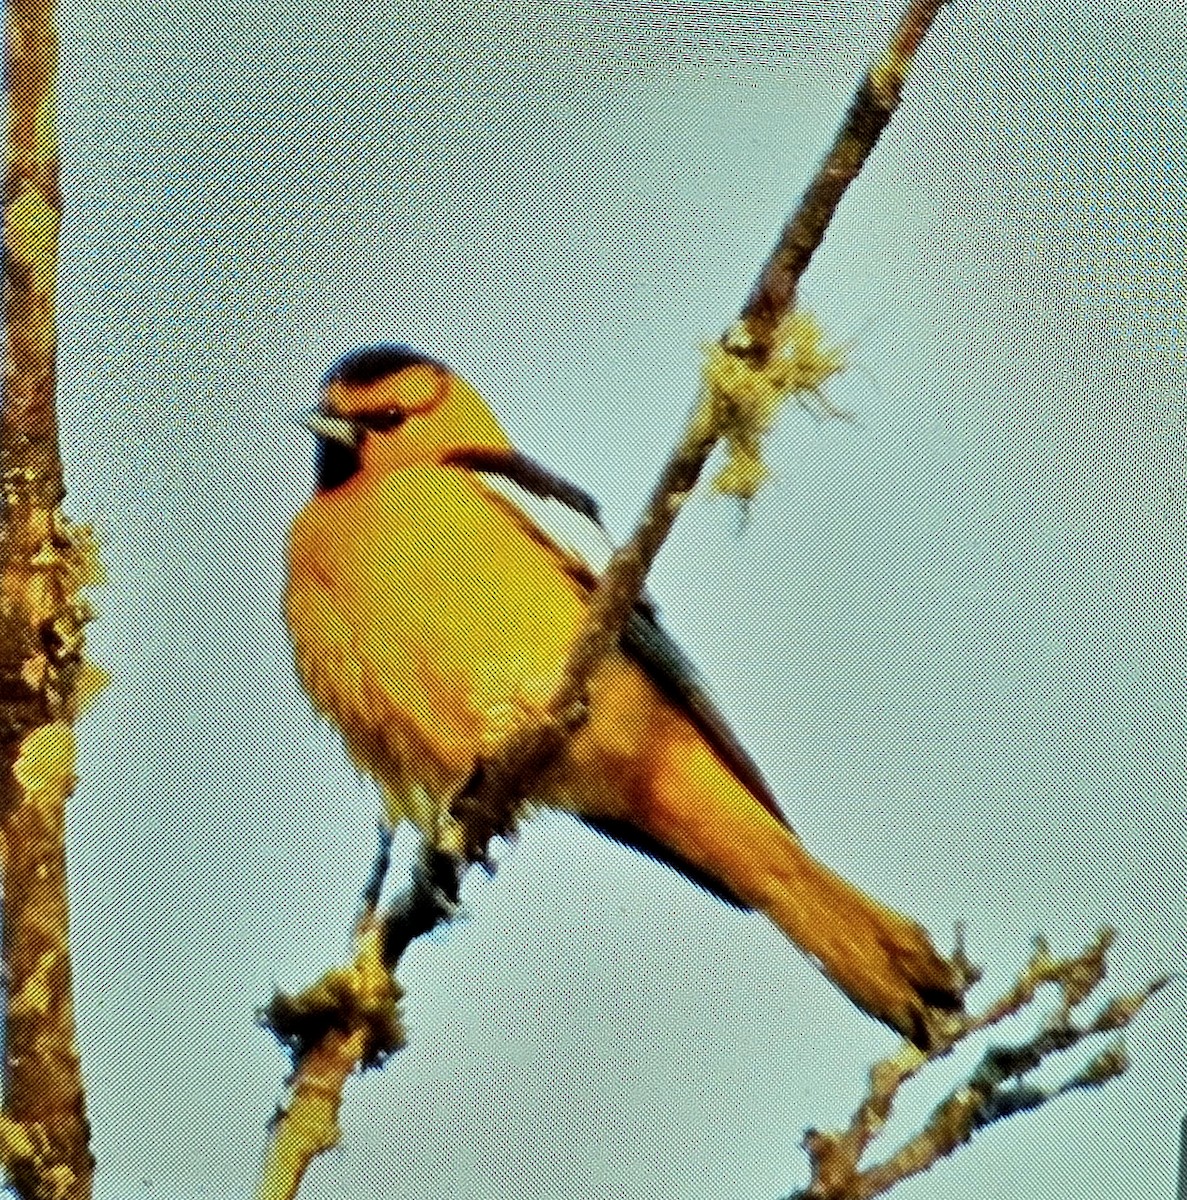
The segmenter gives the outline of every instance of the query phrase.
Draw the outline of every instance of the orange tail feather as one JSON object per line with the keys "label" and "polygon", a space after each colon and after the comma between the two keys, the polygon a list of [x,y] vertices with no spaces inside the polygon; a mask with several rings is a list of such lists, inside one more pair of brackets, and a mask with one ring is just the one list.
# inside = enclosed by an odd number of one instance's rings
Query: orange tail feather
{"label": "orange tail feather", "polygon": [[933,1043],[928,1023],[937,1010],[961,1010],[963,1003],[959,976],[954,966],[938,953],[925,930],[914,921],[875,900],[809,855],[793,831],[764,808],[702,744],[699,754],[684,746],[675,762],[659,763],[649,779],[649,796],[632,811],[631,822],[744,905],[764,912],[854,1003],[925,1050]]}

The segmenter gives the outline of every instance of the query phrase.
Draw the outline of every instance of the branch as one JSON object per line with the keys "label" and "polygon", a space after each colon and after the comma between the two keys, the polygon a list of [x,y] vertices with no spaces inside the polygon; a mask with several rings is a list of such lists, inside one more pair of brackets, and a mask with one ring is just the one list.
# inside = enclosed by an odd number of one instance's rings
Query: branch
{"label": "branch", "polygon": [[[1122,1029],[1134,1019],[1146,1001],[1168,982],[1166,977],[1154,980],[1137,994],[1113,999],[1087,1024],[1077,1026],[1072,1019],[1073,1009],[1089,997],[1105,976],[1105,957],[1114,935],[1107,928],[1077,956],[1060,960],[1051,955],[1044,938],[1037,938],[1032,958],[1012,988],[978,1015],[968,1017],[960,1031],[937,1044],[928,1056],[907,1044],[897,1056],[878,1063],[870,1070],[868,1091],[845,1130],[830,1132],[808,1130],[803,1142],[811,1164],[811,1183],[788,1200],[866,1200],[885,1193],[902,1180],[925,1171],[992,1124],[1079,1089],[1101,1086],[1124,1072],[1129,1064],[1119,1039],[1099,1053],[1086,1067],[1056,1087],[1044,1088],[1022,1080],[1048,1057],[1065,1052],[1089,1037]],[[1054,984],[1061,991],[1058,1011],[1043,1021],[1035,1035],[1021,1046],[989,1046],[967,1081],[949,1093],[933,1110],[922,1129],[882,1162],[859,1170],[860,1158],[887,1122],[899,1089],[934,1059],[944,1056],[971,1034],[995,1025],[1033,1002],[1040,984]],[[975,967],[967,969],[971,979],[979,974]],[[960,948],[956,960],[967,966]]]}
{"label": "branch", "polygon": [[289,1049],[293,1064],[286,1101],[273,1120],[268,1153],[255,1200],[295,1200],[304,1173],[316,1156],[336,1146],[339,1136],[337,1117],[346,1080],[357,1067],[377,1066],[406,1043],[397,1005],[403,994],[391,971],[409,943],[454,914],[460,877],[455,860],[427,846],[411,887],[385,914],[378,913],[379,891],[389,863],[390,834],[383,829],[374,867],[365,887],[355,934],[355,957],[349,965],[326,972],[318,982],[295,997],[277,993],[257,1018]]}
{"label": "branch", "polygon": [[[512,830],[517,806],[530,785],[562,748],[567,737],[584,719],[586,686],[601,659],[615,646],[641,592],[646,577],[685,500],[699,480],[709,456],[723,437],[746,450],[769,428],[775,406],[792,390],[813,390],[840,365],[836,356],[820,350],[816,326],[791,320],[799,281],[820,243],[847,187],[862,169],[900,100],[903,82],[918,47],[946,0],[912,0],[885,50],[860,84],[838,136],[763,268],[743,310],[710,355],[704,394],[651,496],[643,518],[632,539],[613,556],[591,600],[588,618],[570,653],[560,684],[540,721],[513,732],[454,799],[453,813],[465,828],[462,837],[445,822],[440,841],[442,848],[459,850],[469,861],[484,861],[489,837]],[[795,352],[789,360],[775,357],[790,344]]]}
{"label": "branch", "polygon": [[[718,442],[726,438],[733,454],[727,467],[740,481],[717,485],[746,499],[762,473],[756,447],[783,401],[799,390],[813,391],[840,366],[838,355],[822,349],[816,324],[793,313],[796,288],[846,189],[868,157],[898,104],[904,79],[916,49],[946,0],[913,0],[889,44],[858,89],[841,132],[759,276],[746,307],[709,353],[703,392],[686,429],[654,489],[641,522],[632,539],[614,555],[590,600],[589,614],[560,673],[554,692],[535,719],[514,730],[480,764],[441,816],[433,845],[427,847],[413,886],[391,913],[369,916],[383,928],[378,951],[389,972],[412,940],[453,915],[462,874],[469,863],[487,863],[490,838],[513,833],[524,796],[586,717],[586,687],[599,663],[616,645],[659,550]],[[274,1129],[268,1176],[258,1200],[291,1200],[312,1157],[337,1141],[336,1112],[346,1071],[333,1071],[334,1101],[326,1099],[331,1077],[322,1067],[328,1057],[340,1066],[339,1048],[359,1047],[362,1066],[372,1065],[404,1042],[394,1008],[398,988],[388,993],[393,1009],[377,1020],[387,1036],[374,1037],[376,1016],[353,996],[333,1018],[320,1011],[318,997],[327,985],[371,978],[364,961],[376,951],[368,932],[363,934],[355,968],[331,972],[300,998],[277,996],[261,1019],[278,1031],[295,1055],[288,1105]],[[307,1003],[329,1023],[329,1049],[322,1045],[316,1026],[294,1039],[283,1032],[287,1007]]]}
{"label": "branch", "polygon": [[739,318],[740,327],[730,336],[735,352],[749,355],[760,364],[764,363],[774,344],[779,325],[794,306],[799,281],[820,244],[845,191],[860,172],[900,102],[903,84],[919,47],[947,0],[911,0],[888,45],[862,81],[832,148],[771,253]]}
{"label": "branch", "polygon": [[373,1065],[405,1042],[396,1009],[401,993],[381,955],[382,931],[380,924],[369,918],[356,940],[356,957],[349,966],[326,973],[318,983],[297,997],[276,996],[260,1018],[291,1050],[295,1064],[287,1103],[277,1114],[256,1200],[293,1200],[307,1167],[317,1155],[336,1146],[339,1136],[337,1117],[346,1080],[360,1064]]}
{"label": "branch", "polygon": [[0,724],[4,767],[0,772],[0,831],[3,837],[3,954],[8,973],[6,1111],[0,1156],[22,1197],[89,1198],[93,1165],[75,1037],[69,949],[64,842],[65,803],[74,786],[74,744],[71,723],[102,677],[82,659],[82,627],[91,615],[78,591],[99,573],[88,531],[71,527],[58,508],[64,494],[54,405],[56,336],[54,310],[60,204],[54,113],[57,44],[51,0],[13,0],[6,9],[6,75],[9,91],[4,217],[3,273],[6,352],[0,424],[3,515],[0,519]]}

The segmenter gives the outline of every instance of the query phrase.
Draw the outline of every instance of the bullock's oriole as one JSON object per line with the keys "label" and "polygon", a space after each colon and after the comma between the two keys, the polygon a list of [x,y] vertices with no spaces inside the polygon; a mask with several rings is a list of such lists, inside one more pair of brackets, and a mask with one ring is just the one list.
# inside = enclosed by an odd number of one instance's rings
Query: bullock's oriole
{"label": "bullock's oriole", "polygon": [[[408,818],[432,832],[438,803],[447,802],[518,713],[549,695],[611,550],[591,498],[516,451],[481,397],[449,368],[402,347],[378,346],[349,355],[326,375],[320,412],[309,421],[319,443],[316,492],[291,529],[286,607],[299,674],[317,707],[338,725],[354,762],[382,783],[393,822]],[[658,857],[735,904],[761,910],[859,1006],[925,1048],[929,1043],[928,1010],[961,1008],[960,978],[917,923],[877,902],[807,854],[756,766],[734,736],[645,600],[589,683],[589,717],[539,779],[535,799],[574,812],[602,832]]]}

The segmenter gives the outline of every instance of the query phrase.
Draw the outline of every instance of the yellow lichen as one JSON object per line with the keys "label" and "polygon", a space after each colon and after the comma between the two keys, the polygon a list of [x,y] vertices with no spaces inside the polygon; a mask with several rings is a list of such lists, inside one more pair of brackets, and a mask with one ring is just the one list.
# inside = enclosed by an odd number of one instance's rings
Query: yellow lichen
{"label": "yellow lichen", "polygon": [[834,416],[843,414],[826,401],[821,390],[824,383],[844,367],[844,349],[826,345],[819,323],[809,314],[794,310],[780,325],[766,361],[760,365],[717,342],[707,348],[703,371],[708,417],[727,446],[727,460],[713,482],[716,491],[750,501],[770,473],[761,457],[761,441],[771,430],[782,407],[793,398],[803,407]]}
{"label": "yellow lichen", "polygon": [[42,292],[52,289],[56,264],[56,255],[59,215],[40,189],[33,186],[26,186],[6,207],[4,215],[5,244],[16,260],[33,271],[32,284],[35,291]]}
{"label": "yellow lichen", "polygon": [[872,67],[869,74],[869,83],[880,103],[887,105],[895,103],[901,91],[911,64],[910,59],[902,54],[897,45],[892,44]]}
{"label": "yellow lichen", "polygon": [[39,727],[24,738],[12,770],[13,775],[26,797],[36,802],[62,800],[73,790],[76,781],[75,764],[75,740],[72,728],[63,722],[54,722]]}
{"label": "yellow lichen", "polygon": [[56,983],[51,977],[61,958],[61,951],[56,948],[45,951],[38,959],[35,968],[25,979],[20,989],[9,1001],[9,1018],[24,1018],[35,1014],[42,1016],[47,1013],[56,993]]}
{"label": "yellow lichen", "polygon": [[84,660],[76,677],[75,684],[74,704],[76,714],[81,714],[88,708],[94,699],[111,681],[110,673],[89,660]]}
{"label": "yellow lichen", "polygon": [[73,556],[76,565],[77,579],[77,587],[106,583],[106,570],[99,556],[98,542],[91,525],[72,525],[70,528]]}

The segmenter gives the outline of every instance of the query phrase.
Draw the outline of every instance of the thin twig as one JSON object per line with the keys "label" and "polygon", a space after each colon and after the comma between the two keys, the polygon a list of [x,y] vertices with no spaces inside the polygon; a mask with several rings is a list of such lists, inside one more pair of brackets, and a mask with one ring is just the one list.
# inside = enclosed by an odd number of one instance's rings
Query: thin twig
{"label": "thin twig", "polygon": [[[1073,1023],[1072,1010],[1086,999],[1104,979],[1105,957],[1113,935],[1107,928],[1079,954],[1062,960],[1052,955],[1044,939],[1037,939],[1034,955],[1013,986],[981,1013],[967,1018],[960,1029],[926,1055],[910,1046],[870,1069],[868,1090],[845,1129],[828,1133],[809,1129],[803,1143],[811,1164],[812,1182],[788,1200],[871,1200],[912,1175],[922,1173],[993,1123],[1040,1106],[1071,1091],[1099,1086],[1123,1073],[1128,1064],[1123,1049],[1117,1041],[1105,1048],[1090,1064],[1058,1086],[1044,1088],[1023,1079],[1051,1056],[1063,1053],[1090,1037],[1119,1030],[1131,1023],[1148,999],[1165,985],[1167,978],[1155,979],[1138,993],[1110,1000],[1089,1023]],[[936,1105],[923,1127],[885,1160],[862,1169],[859,1164],[864,1152],[885,1126],[900,1088],[937,1058],[947,1055],[956,1044],[1016,1013],[1033,1002],[1042,983],[1059,987],[1059,1010],[1041,1021],[1033,1038],[1016,1047],[989,1046],[969,1078]]]}
{"label": "thin twig", "polygon": [[904,81],[918,49],[947,0],[912,0],[883,52],[859,86],[835,142],[795,211],[784,227],[778,243],[765,264],[741,314],[733,344],[761,364],[770,354],[780,322],[794,308],[799,281],[823,239],[843,194],[859,174],[900,102]]}

